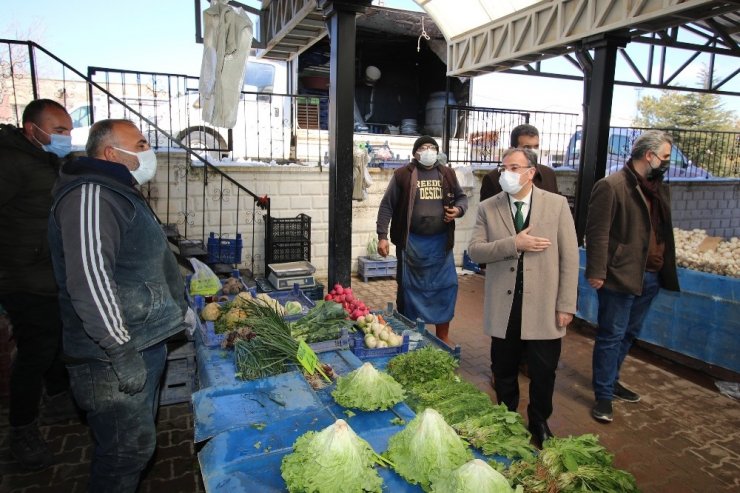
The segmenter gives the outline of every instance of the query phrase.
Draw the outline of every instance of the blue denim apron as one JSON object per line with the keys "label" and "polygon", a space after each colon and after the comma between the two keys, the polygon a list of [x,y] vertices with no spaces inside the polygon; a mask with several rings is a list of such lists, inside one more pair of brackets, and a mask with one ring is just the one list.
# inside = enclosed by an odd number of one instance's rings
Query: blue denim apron
{"label": "blue denim apron", "polygon": [[453,254],[452,250],[445,252],[447,233],[429,236],[425,236],[409,233],[403,256],[402,288],[404,293],[404,315],[413,320],[420,318],[426,323],[436,324],[449,322],[453,318],[458,286]]}

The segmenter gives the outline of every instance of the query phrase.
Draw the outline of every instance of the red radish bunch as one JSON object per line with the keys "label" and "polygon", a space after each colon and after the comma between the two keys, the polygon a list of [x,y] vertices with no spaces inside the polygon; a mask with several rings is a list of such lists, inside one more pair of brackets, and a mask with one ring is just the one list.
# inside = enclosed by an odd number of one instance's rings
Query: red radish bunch
{"label": "red radish bunch", "polygon": [[341,304],[344,309],[353,321],[370,313],[370,309],[360,300],[355,298],[350,287],[344,287],[337,283],[334,287],[324,298],[325,301],[332,301]]}

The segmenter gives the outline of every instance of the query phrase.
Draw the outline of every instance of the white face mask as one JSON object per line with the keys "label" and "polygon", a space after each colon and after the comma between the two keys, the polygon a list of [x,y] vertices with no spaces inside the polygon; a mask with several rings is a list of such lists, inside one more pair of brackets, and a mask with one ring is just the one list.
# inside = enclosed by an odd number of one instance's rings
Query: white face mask
{"label": "white face mask", "polygon": [[514,195],[518,193],[522,188],[523,186],[520,182],[521,175],[515,172],[511,171],[505,171],[500,174],[499,183],[503,191],[509,194]]}
{"label": "white face mask", "polygon": [[130,170],[130,172],[139,185],[143,185],[152,179],[156,173],[157,167],[157,162],[156,155],[152,149],[136,153],[115,147],[114,148],[124,153],[138,157],[139,167],[134,170]]}
{"label": "white face mask", "polygon": [[431,168],[437,162],[438,152],[430,149],[427,149],[420,153],[419,161],[423,166],[427,168]]}

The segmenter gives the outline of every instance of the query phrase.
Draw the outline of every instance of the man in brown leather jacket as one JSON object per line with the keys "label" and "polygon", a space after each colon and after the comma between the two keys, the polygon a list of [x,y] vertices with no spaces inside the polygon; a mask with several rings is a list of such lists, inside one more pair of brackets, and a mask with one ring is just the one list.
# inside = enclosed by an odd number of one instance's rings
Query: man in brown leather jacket
{"label": "man in brown leather jacket", "polygon": [[590,198],[586,231],[587,262],[585,275],[590,285],[599,292],[598,327],[593,355],[593,385],[596,401],[592,409],[592,416],[598,421],[611,422],[613,418],[612,398],[638,403],[640,396],[619,383],[619,370],[632,344],[639,334],[651,303],[661,287],[675,291],[679,289],[675,259],[675,247],[672,226],[669,187],[661,181],[669,165],[672,141],[671,136],[661,131],[651,130],[640,135],[635,141],[627,164],[618,172],[598,181],[595,185]]}

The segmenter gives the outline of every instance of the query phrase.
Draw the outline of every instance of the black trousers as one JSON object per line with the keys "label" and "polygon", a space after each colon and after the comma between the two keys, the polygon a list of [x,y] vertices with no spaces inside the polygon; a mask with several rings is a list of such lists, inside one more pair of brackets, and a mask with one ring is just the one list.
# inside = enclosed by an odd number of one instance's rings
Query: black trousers
{"label": "black trousers", "polygon": [[9,422],[11,426],[21,426],[32,423],[38,415],[41,396],[44,386],[48,395],[55,395],[70,389],[67,371],[61,360],[62,336],[62,328],[57,297],[38,295],[27,293],[0,294],[0,303],[8,312],[12,326],[17,350],[10,376],[10,393]]}
{"label": "black trousers", "polygon": [[519,391],[518,378],[520,361],[524,360],[527,364],[530,381],[529,394],[530,402],[527,409],[529,423],[546,421],[552,413],[552,398],[554,390],[555,374],[561,351],[561,339],[545,340],[521,340],[521,296],[517,293],[514,300],[505,339],[491,337],[491,356],[495,387],[498,403],[504,403],[510,411],[516,412],[519,401]]}

